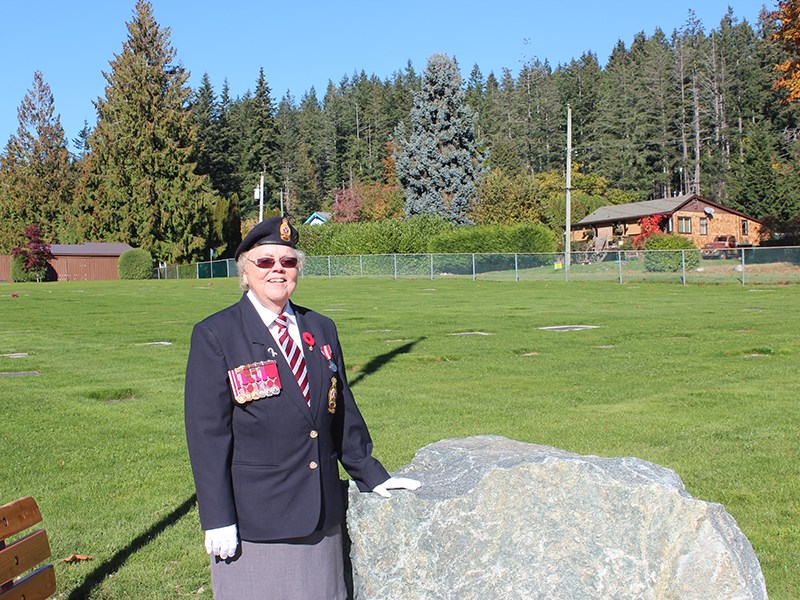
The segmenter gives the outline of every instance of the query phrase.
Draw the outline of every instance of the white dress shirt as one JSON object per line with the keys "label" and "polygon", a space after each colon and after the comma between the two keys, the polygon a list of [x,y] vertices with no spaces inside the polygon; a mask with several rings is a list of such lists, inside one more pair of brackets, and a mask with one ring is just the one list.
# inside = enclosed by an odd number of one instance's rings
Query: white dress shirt
{"label": "white dress shirt", "polygon": [[[288,358],[279,341],[278,325],[274,323],[278,315],[267,308],[260,302],[252,290],[248,290],[246,295],[253,305],[262,321],[268,329],[285,358]],[[303,353],[303,346],[296,317],[290,302],[287,302],[283,312],[287,317],[287,327],[289,335],[297,346]]]}

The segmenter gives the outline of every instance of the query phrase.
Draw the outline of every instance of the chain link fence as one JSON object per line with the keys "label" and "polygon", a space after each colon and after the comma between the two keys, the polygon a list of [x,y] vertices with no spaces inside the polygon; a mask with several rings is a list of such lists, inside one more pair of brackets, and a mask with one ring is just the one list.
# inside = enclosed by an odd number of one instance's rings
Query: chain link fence
{"label": "chain link fence", "polygon": [[[769,284],[800,283],[800,247],[735,248],[718,257],[704,256],[700,250],[675,250],[584,252],[572,252],[567,265],[565,253],[507,254],[410,254],[327,256],[308,256],[300,277],[327,277],[423,278],[428,279],[453,278],[505,281],[613,281],[619,283],[658,281],[682,284],[718,283],[739,284]],[[200,279],[238,277],[238,269],[233,259],[176,266],[163,266],[157,270],[156,277],[162,279]]]}

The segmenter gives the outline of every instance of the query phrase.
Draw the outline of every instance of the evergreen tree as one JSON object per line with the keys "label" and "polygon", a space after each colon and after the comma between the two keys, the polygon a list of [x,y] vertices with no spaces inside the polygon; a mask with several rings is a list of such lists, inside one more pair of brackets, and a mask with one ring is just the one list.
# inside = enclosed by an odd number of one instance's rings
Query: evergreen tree
{"label": "evergreen tree", "polygon": [[409,115],[414,101],[413,97],[415,92],[419,91],[421,87],[421,77],[416,73],[410,60],[408,61],[405,68],[402,72],[396,72],[393,76],[391,83],[386,82],[389,89],[388,93],[387,108],[388,122],[390,127],[389,136],[400,121],[408,121]]}
{"label": "evergreen tree", "polygon": [[366,119],[365,110],[368,93],[365,88],[364,81],[367,77],[363,72],[359,75],[353,75],[350,86],[345,91],[345,105],[347,109],[347,121],[343,124],[348,133],[345,139],[346,147],[343,157],[345,167],[349,181],[367,176],[369,126]]}
{"label": "evergreen tree", "polygon": [[477,113],[479,126],[476,129],[480,131],[481,139],[488,140],[500,133],[501,129],[502,116],[499,108],[500,88],[500,84],[493,72],[490,72],[486,79],[484,90],[484,98],[482,103],[481,112]]}
{"label": "evergreen tree", "polygon": [[307,159],[310,164],[311,169],[306,168],[297,174],[308,181],[303,192],[314,196],[305,198],[306,206],[312,210],[303,217],[303,221],[313,212],[321,207],[324,190],[324,186],[330,166],[327,151],[326,139],[330,139],[331,133],[326,134],[326,130],[330,125],[324,116],[322,107],[317,98],[315,89],[312,87],[310,91],[303,95],[297,115],[298,143],[294,148],[297,165],[301,165]]}
{"label": "evergreen tree", "polygon": [[89,140],[90,153],[84,162],[83,177],[83,221],[87,238],[123,241],[144,248],[161,260],[184,261],[201,257],[208,244],[213,199],[206,178],[196,175],[191,157],[195,135],[188,103],[191,91],[186,85],[189,73],[175,63],[176,53],[169,43],[169,28],[161,28],[154,18],[151,4],[144,0],[138,0],[133,17],[127,26],[128,35],[121,52],[111,62],[111,71],[103,74],[106,80],[105,97],[97,100],[97,125]]}
{"label": "evergreen tree", "polygon": [[293,185],[289,193],[286,211],[295,221],[303,222],[316,210],[320,209],[320,192],[318,187],[316,171],[311,159],[309,149],[305,143],[301,142],[296,150],[295,171],[293,177]]}
{"label": "evergreen tree", "polygon": [[389,126],[385,113],[388,95],[383,83],[376,76],[367,77],[363,71],[358,78],[354,78],[351,97],[354,105],[355,127],[355,137],[351,139],[349,161],[355,175],[364,181],[374,181],[379,179],[382,171],[381,164],[383,147],[395,124]]}
{"label": "evergreen tree", "polygon": [[600,83],[596,138],[591,140],[591,144],[597,149],[597,161],[591,166],[599,173],[615,183],[620,188],[645,193],[636,168],[637,156],[641,148],[637,146],[637,87],[635,83],[634,65],[629,51],[622,41],[618,41],[610,56]]}
{"label": "evergreen tree", "polygon": [[[527,152],[525,121],[520,111],[520,106],[517,100],[517,82],[509,69],[504,68],[499,82],[487,82],[487,91],[491,96],[494,102],[495,108],[492,121],[494,126],[491,135],[491,143],[492,153],[495,154],[496,146],[501,146],[500,151],[511,163],[520,162],[525,169],[532,170],[533,166]],[[494,83],[498,84],[496,89]]]}
{"label": "evergreen tree", "polygon": [[405,213],[407,217],[428,213],[439,215],[456,224],[469,223],[467,214],[476,196],[476,186],[482,171],[483,158],[478,150],[475,135],[475,115],[466,105],[461,75],[454,59],[442,54],[435,54],[429,60],[424,76],[422,90],[416,94],[410,115],[411,131],[406,139],[404,126],[397,129],[395,135],[398,146],[395,154],[398,177],[405,194]]}
{"label": "evergreen tree", "polygon": [[216,196],[213,212],[212,234],[210,238],[210,245],[214,250],[214,257],[219,258],[233,258],[236,249],[241,241],[241,220],[238,203],[238,196],[234,193],[228,198],[221,196]]}
{"label": "evergreen tree", "polygon": [[745,116],[763,118],[760,112],[753,109],[753,103],[765,93],[771,94],[769,87],[772,79],[767,69],[761,70],[757,62],[757,41],[751,27],[745,22],[739,24],[730,7],[718,27],[709,33],[704,61],[705,65],[708,109],[708,125],[711,134],[703,158],[703,169],[706,179],[705,193],[722,201],[728,197],[728,182],[733,164],[741,156]]}
{"label": "evergreen tree", "polygon": [[774,166],[777,162],[775,137],[763,125],[754,125],[750,128],[744,144],[743,160],[735,167],[730,184],[730,204],[749,215],[759,218],[769,215],[786,218],[792,215],[777,214],[775,203],[779,192],[777,173]]}
{"label": "evergreen tree", "polygon": [[[218,109],[215,94],[207,72],[203,74],[200,87],[194,93],[192,104],[193,122],[196,129],[196,137],[194,147],[195,172],[199,175],[211,175],[214,170],[212,154],[217,146],[216,133],[215,129],[218,118]],[[212,185],[215,178],[211,178]]]}
{"label": "evergreen tree", "polygon": [[597,137],[596,132],[597,109],[599,100],[599,89],[602,72],[596,56],[593,52],[586,52],[578,59],[557,68],[553,77],[561,106],[570,105],[572,109],[573,135],[573,151],[575,159],[583,163],[595,161],[597,157],[597,150],[591,147],[590,140]]}
{"label": "evergreen tree", "polygon": [[[241,178],[237,173],[237,165],[241,160],[237,153],[236,132],[232,116],[233,112],[228,83],[225,79],[218,102],[218,110],[214,130],[214,145],[210,150],[210,160],[211,168],[210,177],[213,188],[226,198],[232,198],[250,190],[243,190],[243,183]],[[236,206],[238,216],[238,200],[230,206]]]}
{"label": "evergreen tree", "polygon": [[279,102],[276,118],[276,125],[279,136],[280,158],[280,185],[285,194],[292,189],[297,157],[297,150],[300,142],[299,119],[298,111],[293,96],[288,92]]}
{"label": "evergreen tree", "polygon": [[196,164],[194,173],[207,176],[211,187],[221,196],[214,201],[214,234],[210,244],[215,250],[215,255],[222,256],[225,252],[235,249],[241,239],[241,235],[234,224],[239,222],[238,203],[239,182],[235,175],[236,156],[234,154],[233,134],[230,125],[230,103],[227,80],[224,85],[221,100],[217,100],[208,75],[204,74],[199,88],[194,94],[192,105],[193,122],[196,130],[193,158]]}
{"label": "evergreen tree", "polygon": [[[260,172],[264,172],[264,209],[277,207],[280,184],[280,161],[279,136],[275,119],[276,110],[271,95],[271,90],[261,67],[254,94],[242,102],[246,105],[240,115],[243,119],[240,123],[243,145],[242,149],[243,153],[240,174],[245,187],[251,190],[260,183]],[[243,206],[244,212],[252,217],[257,211],[257,203],[251,202],[249,210]]]}
{"label": "evergreen tree", "polygon": [[[479,67],[476,63],[472,69],[469,79],[466,86],[465,97],[465,102],[477,115],[481,115],[486,100],[485,91],[485,80]],[[476,132],[479,138],[481,136],[480,125],[480,121]]]}
{"label": "evergreen tree", "polygon": [[475,130],[480,131],[480,139],[488,154],[487,165],[491,168],[500,167],[509,173],[521,171],[529,172],[529,165],[525,162],[523,149],[511,121],[513,120],[508,107],[510,97],[515,89],[515,85],[509,71],[504,70],[502,87],[493,72],[487,75],[481,113],[478,113],[478,126]]}
{"label": "evergreen tree", "polygon": [[626,50],[622,42],[618,43],[601,78],[598,116],[594,130],[584,137],[590,145],[591,150],[580,155],[595,172],[607,177],[621,188],[636,193],[641,198],[659,198],[672,195],[676,186],[673,181],[677,172],[675,155],[677,146],[676,141],[677,104],[674,88],[674,55],[670,42],[658,28],[650,39],[642,32],[636,34],[630,48]]}
{"label": "evergreen tree", "polygon": [[679,96],[679,129],[681,148],[680,171],[683,175],[683,193],[703,193],[702,182],[702,153],[706,131],[705,113],[708,109],[706,91],[707,74],[705,71],[707,52],[707,38],[702,24],[696,17],[695,12],[690,10],[686,23],[679,32],[673,34],[673,45],[676,53],[677,63],[675,71],[676,77],[676,90]]}
{"label": "evergreen tree", "polygon": [[209,245],[213,250],[216,257],[232,257],[236,248],[241,241],[240,219],[237,194],[231,183],[234,170],[230,151],[232,146],[226,113],[229,103],[226,81],[223,91],[223,105],[218,102],[207,73],[201,79],[201,85],[195,93],[192,105],[193,120],[197,133],[194,148],[195,174],[208,176],[212,188],[220,194],[214,199],[212,221],[212,230],[209,240]]}
{"label": "evergreen tree", "polygon": [[639,37],[631,47],[634,77],[633,82],[638,117],[634,122],[633,144],[638,150],[635,163],[638,173],[636,186],[651,198],[670,197],[679,186],[676,156],[677,149],[675,124],[677,117],[678,105],[674,92],[674,55],[668,37],[658,28],[651,38]]}
{"label": "evergreen tree", "polygon": [[518,131],[526,162],[530,173],[543,172],[563,165],[566,129],[563,106],[559,103],[557,90],[554,84],[551,69],[547,61],[532,59],[522,66],[512,102],[513,120],[519,123]]}
{"label": "evergreen tree", "polygon": [[327,153],[329,165],[324,186],[326,190],[335,190],[341,187],[348,179],[344,166],[343,157],[346,151],[346,134],[344,125],[345,119],[345,103],[341,91],[343,86],[347,85],[347,78],[337,87],[333,82],[329,80],[323,103],[323,110],[325,115],[327,136],[324,143]]}
{"label": "evergreen tree", "polygon": [[0,159],[0,251],[7,252],[19,242],[26,227],[38,223],[45,239],[55,244],[65,235],[74,181],[63,128],[55,111],[53,95],[41,72],[34,73],[33,86],[24,97],[18,111],[19,126],[15,134],[11,136]]}
{"label": "evergreen tree", "polygon": [[74,160],[81,161],[85,158],[89,150],[89,139],[93,130],[89,125],[87,120],[85,120],[82,129],[78,132],[77,137],[72,139],[72,143],[75,149],[75,153],[73,155]]}

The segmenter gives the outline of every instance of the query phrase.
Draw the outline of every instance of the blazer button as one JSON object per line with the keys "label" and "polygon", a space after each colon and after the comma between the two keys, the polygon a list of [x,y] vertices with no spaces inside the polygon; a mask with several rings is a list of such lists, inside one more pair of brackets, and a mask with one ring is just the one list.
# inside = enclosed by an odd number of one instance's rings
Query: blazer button
{"label": "blazer button", "polygon": [[318,432],[315,430],[311,430],[309,434],[312,439],[316,439],[318,436]]}
{"label": "blazer button", "polygon": [[316,469],[317,469],[318,465],[316,462],[313,461],[309,463],[309,468],[313,470]]}

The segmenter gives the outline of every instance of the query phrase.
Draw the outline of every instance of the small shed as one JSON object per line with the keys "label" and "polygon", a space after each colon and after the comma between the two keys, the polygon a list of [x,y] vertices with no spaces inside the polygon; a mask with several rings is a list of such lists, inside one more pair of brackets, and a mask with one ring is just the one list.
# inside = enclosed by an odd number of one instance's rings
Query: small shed
{"label": "small shed", "polygon": [[[118,260],[121,255],[132,248],[128,243],[84,243],[75,245],[53,244],[49,246],[54,257],[50,262],[54,274],[53,278],[59,281],[114,280],[119,279],[118,270]],[[10,256],[2,256],[0,260],[0,280],[10,280]]]}
{"label": "small shed", "polygon": [[325,212],[315,211],[303,224],[310,225],[321,225],[332,219],[332,212]]}
{"label": "small shed", "polygon": [[730,207],[706,199],[696,194],[691,194],[627,204],[603,206],[571,226],[571,241],[576,242],[592,240],[594,247],[614,247],[642,233],[639,221],[644,217],[659,214],[666,216],[663,226],[664,233],[672,233],[690,238],[697,247],[701,247],[719,235],[734,235],[739,244],[756,245],[760,242],[762,222]]}
{"label": "small shed", "polygon": [[55,258],[51,263],[57,275],[59,281],[110,280],[119,280],[118,269],[118,259],[125,252],[133,248],[127,243],[85,243],[77,245],[63,245],[57,244],[51,245],[51,251]]}

